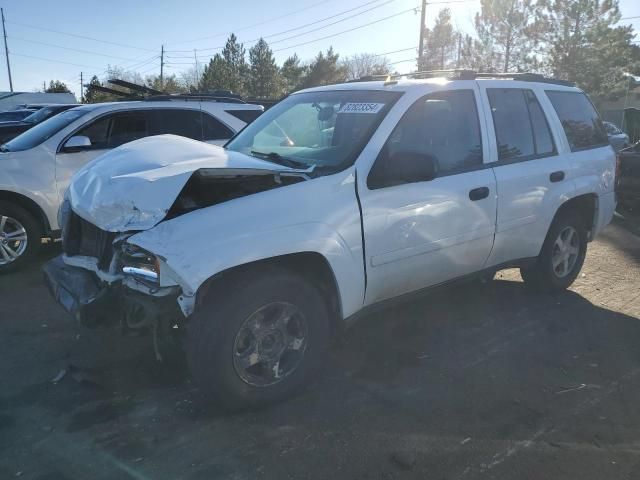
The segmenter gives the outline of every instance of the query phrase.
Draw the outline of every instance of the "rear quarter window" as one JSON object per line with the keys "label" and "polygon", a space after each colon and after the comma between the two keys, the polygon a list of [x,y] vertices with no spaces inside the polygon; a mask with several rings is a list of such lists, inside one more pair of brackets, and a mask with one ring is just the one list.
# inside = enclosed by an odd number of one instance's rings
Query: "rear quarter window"
{"label": "rear quarter window", "polygon": [[552,104],[561,122],[569,143],[571,151],[576,151],[604,146],[609,144],[607,134],[603,123],[593,105],[584,93],[578,92],[556,91],[545,91]]}
{"label": "rear quarter window", "polygon": [[248,124],[252,122],[264,112],[261,110],[253,109],[251,110],[225,110],[225,112],[231,115]]}

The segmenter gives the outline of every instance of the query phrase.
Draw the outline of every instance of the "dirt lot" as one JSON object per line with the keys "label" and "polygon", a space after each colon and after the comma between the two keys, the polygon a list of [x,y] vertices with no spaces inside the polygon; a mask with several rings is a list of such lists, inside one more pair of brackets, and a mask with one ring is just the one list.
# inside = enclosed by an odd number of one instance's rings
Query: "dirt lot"
{"label": "dirt lot", "polygon": [[[0,478],[25,478],[42,480],[275,478],[424,479],[611,479],[640,478],[640,221],[618,219],[591,245],[583,273],[571,291],[554,297],[527,292],[515,271],[500,272],[493,282],[468,284],[439,291],[419,301],[363,318],[333,349],[324,376],[301,396],[266,410],[229,415],[205,403],[189,380],[180,350],[171,351],[163,364],[156,363],[149,338],[121,337],[116,333],[81,330],[55,305],[42,285],[38,264],[22,274],[0,277]],[[54,384],[51,380],[68,365],[78,367]],[[57,253],[54,246],[44,253],[42,260]]]}

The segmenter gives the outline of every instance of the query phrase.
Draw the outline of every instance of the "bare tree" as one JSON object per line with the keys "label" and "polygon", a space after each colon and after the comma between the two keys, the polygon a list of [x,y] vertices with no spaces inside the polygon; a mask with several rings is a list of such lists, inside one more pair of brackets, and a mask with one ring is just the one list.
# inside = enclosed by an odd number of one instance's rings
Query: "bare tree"
{"label": "bare tree", "polygon": [[370,53],[363,53],[347,57],[342,63],[346,70],[347,74],[347,80],[357,79],[365,76],[391,73],[391,65],[388,58]]}

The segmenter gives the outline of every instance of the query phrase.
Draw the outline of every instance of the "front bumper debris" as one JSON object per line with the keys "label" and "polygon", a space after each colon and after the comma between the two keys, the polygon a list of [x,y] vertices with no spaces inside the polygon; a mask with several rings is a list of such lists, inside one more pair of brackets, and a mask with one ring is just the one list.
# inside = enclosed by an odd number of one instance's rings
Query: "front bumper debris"
{"label": "front bumper debris", "polygon": [[45,282],[54,298],[66,311],[82,325],[90,327],[105,323],[108,319],[105,313],[110,312],[113,317],[113,305],[110,301],[110,294],[109,289],[105,287],[93,273],[84,269],[65,264],[62,254],[46,263],[43,267]]}

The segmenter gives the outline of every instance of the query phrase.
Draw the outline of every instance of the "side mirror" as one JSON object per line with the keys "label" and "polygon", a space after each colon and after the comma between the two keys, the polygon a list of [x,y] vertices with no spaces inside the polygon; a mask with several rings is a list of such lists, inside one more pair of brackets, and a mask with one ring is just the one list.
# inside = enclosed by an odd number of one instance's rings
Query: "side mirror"
{"label": "side mirror", "polygon": [[404,150],[394,152],[390,155],[386,154],[379,158],[371,172],[368,182],[370,188],[381,188],[395,185],[428,181],[432,180],[437,176],[438,170],[438,163],[435,157],[426,153]]}
{"label": "side mirror", "polygon": [[77,136],[73,136],[68,139],[65,143],[63,147],[63,151],[67,152],[71,152],[83,150],[91,147],[92,145],[91,141],[88,136],[78,135]]}

